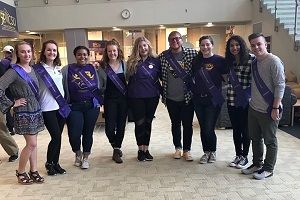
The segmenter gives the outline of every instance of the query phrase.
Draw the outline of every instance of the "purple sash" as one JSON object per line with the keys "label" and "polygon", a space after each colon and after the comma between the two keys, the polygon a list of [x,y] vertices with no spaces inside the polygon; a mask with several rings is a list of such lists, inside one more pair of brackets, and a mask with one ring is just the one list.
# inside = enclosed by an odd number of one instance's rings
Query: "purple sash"
{"label": "purple sash", "polygon": [[[87,78],[85,74],[82,69],[81,71],[80,68],[77,72],[80,78],[80,80],[82,80],[87,86],[89,91],[93,94],[94,98],[93,99],[93,103],[94,107],[98,107],[98,105],[103,105],[103,100],[101,96],[101,92],[97,86],[95,88],[93,85]],[[92,68],[95,70],[95,74],[97,73],[94,67]]]}
{"label": "purple sash", "polygon": [[163,54],[168,62],[174,70],[178,76],[179,77],[183,80],[184,84],[185,82],[186,89],[190,91],[192,87],[193,82],[191,77],[181,66],[177,61],[173,55],[171,51],[172,50],[170,50]]}
{"label": "purple sash", "polygon": [[248,90],[244,90],[238,80],[238,78],[232,67],[230,67],[229,72],[229,79],[234,90],[236,94],[234,100],[235,104],[237,107],[241,107],[246,108],[249,103],[250,95],[246,92],[250,92]]}
{"label": "purple sash", "polygon": [[[252,64],[252,71],[254,80],[256,84],[256,86],[258,90],[268,105],[267,112],[271,117],[271,113],[273,108],[274,95],[269,89],[261,78],[258,71],[257,64],[257,59],[255,59]],[[279,107],[279,113],[283,112],[282,111],[282,109],[280,105]]]}
{"label": "purple sash", "polygon": [[19,76],[27,82],[30,87],[36,98],[36,99],[40,99],[38,98],[39,96],[39,91],[38,87],[34,81],[33,80],[22,67],[17,64],[12,64],[11,67],[17,72]]}
{"label": "purple sash", "polygon": [[198,71],[200,75],[200,77],[204,80],[205,84],[209,91],[212,97],[212,102],[214,106],[222,106],[222,105],[224,102],[225,101],[223,96],[221,92],[214,84],[211,79],[211,78],[206,69],[203,68],[205,67],[201,67],[200,71],[199,69]]}
{"label": "purple sash", "polygon": [[[110,65],[108,65],[105,70],[107,75],[112,81],[114,84],[118,89],[124,96],[126,95],[127,91],[125,84],[123,82],[113,70]],[[122,64],[123,66],[123,61]]]}
{"label": "purple sash", "polygon": [[[153,80],[154,84],[154,85],[158,83],[159,83],[159,79],[157,78],[156,80],[153,76],[145,66],[141,63],[140,62],[141,68],[148,76],[149,74],[149,77]],[[144,64],[145,62],[147,66],[148,64],[148,66],[152,64],[148,61],[144,61]]]}
{"label": "purple sash", "polygon": [[46,86],[49,90],[52,95],[57,102],[59,106],[59,112],[62,117],[67,118],[71,111],[71,110],[69,106],[66,102],[66,101],[61,94],[59,90],[51,77],[45,69],[41,64],[36,64],[38,65],[34,65],[33,68],[38,75],[39,73],[40,78],[42,79]]}

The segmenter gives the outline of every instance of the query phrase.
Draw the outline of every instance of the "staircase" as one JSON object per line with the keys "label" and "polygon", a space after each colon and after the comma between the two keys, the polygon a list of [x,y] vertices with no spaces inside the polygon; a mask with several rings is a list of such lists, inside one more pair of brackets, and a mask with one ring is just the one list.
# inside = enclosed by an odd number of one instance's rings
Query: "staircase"
{"label": "staircase", "polygon": [[275,18],[274,27],[275,31],[278,31],[278,26],[282,25],[281,26],[285,29],[289,31],[288,32],[294,39],[294,49],[297,51],[300,47],[300,0],[260,0],[260,1],[271,13],[274,17]]}

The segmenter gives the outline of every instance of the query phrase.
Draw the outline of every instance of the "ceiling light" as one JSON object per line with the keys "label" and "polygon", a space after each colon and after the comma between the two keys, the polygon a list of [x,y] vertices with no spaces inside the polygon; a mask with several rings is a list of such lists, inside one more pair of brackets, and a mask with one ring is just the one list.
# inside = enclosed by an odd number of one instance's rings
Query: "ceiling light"
{"label": "ceiling light", "polygon": [[211,22],[208,22],[206,25],[206,27],[211,27],[215,25]]}

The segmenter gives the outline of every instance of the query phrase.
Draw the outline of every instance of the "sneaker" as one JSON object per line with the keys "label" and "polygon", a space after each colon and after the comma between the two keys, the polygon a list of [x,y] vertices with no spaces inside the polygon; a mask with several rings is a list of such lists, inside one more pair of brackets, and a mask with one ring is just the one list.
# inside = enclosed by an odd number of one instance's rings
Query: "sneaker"
{"label": "sneaker", "polygon": [[54,165],[53,163],[47,163],[49,162],[45,163],[45,167],[48,175],[50,176],[54,176],[57,175],[57,171],[55,170]]}
{"label": "sneaker", "polygon": [[145,157],[145,160],[148,161],[153,161],[153,157],[147,149],[144,153]]}
{"label": "sneaker", "polygon": [[242,157],[236,156],[235,156],[233,160],[231,160],[233,161],[229,163],[229,167],[236,167],[239,162],[240,162],[241,158]]}
{"label": "sneaker", "polygon": [[59,163],[55,164],[54,165],[54,169],[58,172],[56,173],[62,174],[66,174],[66,170],[61,167]]}
{"label": "sneaker", "polygon": [[216,152],[214,151],[215,152],[210,152],[208,163],[212,163],[216,162]]}
{"label": "sneaker", "polygon": [[209,157],[209,152],[205,152],[203,156],[201,157],[199,162],[200,164],[204,164],[208,163]]}
{"label": "sneaker", "polygon": [[88,158],[83,158],[82,160],[81,169],[88,169],[89,167],[89,163]]}
{"label": "sneaker", "polygon": [[174,159],[180,159],[182,155],[182,153],[180,149],[176,149],[176,150],[173,156]]}
{"label": "sneaker", "polygon": [[138,152],[137,160],[140,161],[146,161],[146,159],[144,151],[140,150]]}
{"label": "sneaker", "polygon": [[253,164],[251,165],[247,168],[246,169],[242,169],[241,172],[246,175],[249,175],[254,173],[258,171],[263,167],[259,166],[261,167],[258,167]]}
{"label": "sneaker", "polygon": [[79,154],[75,154],[75,160],[74,165],[78,167],[80,167],[82,164],[82,153],[80,152]]}
{"label": "sneaker", "polygon": [[248,160],[247,157],[245,157],[241,156],[240,159],[239,163],[236,165],[236,168],[241,169],[245,169],[246,165],[248,164]]}
{"label": "sneaker", "polygon": [[117,163],[119,164],[124,162],[123,161],[121,158],[119,151],[118,150],[120,149],[114,149],[113,152],[112,160],[113,160]]}
{"label": "sneaker", "polygon": [[19,157],[19,155],[17,154],[15,155],[13,155],[9,157],[8,162],[15,162]]}
{"label": "sneaker", "polygon": [[190,152],[191,151],[187,151],[183,153],[183,158],[187,161],[193,161],[193,158]]}
{"label": "sneaker", "polygon": [[273,176],[273,172],[267,171],[262,168],[261,169],[254,173],[253,176],[254,178],[258,180],[262,180],[269,177]]}

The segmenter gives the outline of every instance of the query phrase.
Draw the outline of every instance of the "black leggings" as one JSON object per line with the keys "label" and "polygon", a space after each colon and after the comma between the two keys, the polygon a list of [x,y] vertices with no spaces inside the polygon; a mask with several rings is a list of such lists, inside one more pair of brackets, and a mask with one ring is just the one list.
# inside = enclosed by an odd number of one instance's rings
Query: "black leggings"
{"label": "black leggings", "polygon": [[65,121],[65,119],[59,114],[58,110],[53,110],[55,111],[49,111],[43,112],[44,123],[51,137],[51,139],[48,146],[47,155],[47,163],[53,163],[55,164],[59,162],[59,158],[61,146],[61,135],[64,127]]}
{"label": "black leggings", "polygon": [[113,148],[121,148],[122,143],[124,136],[127,114],[127,101],[126,97],[119,97],[117,98],[106,98],[104,102],[105,123],[105,132],[110,143]]}
{"label": "black leggings", "polygon": [[152,121],[154,117],[155,112],[158,105],[159,99],[159,97],[153,97],[151,98],[130,98],[129,101],[130,107],[132,111],[133,116],[135,123],[135,131],[136,141],[138,146],[144,145],[149,146],[151,134]]}

